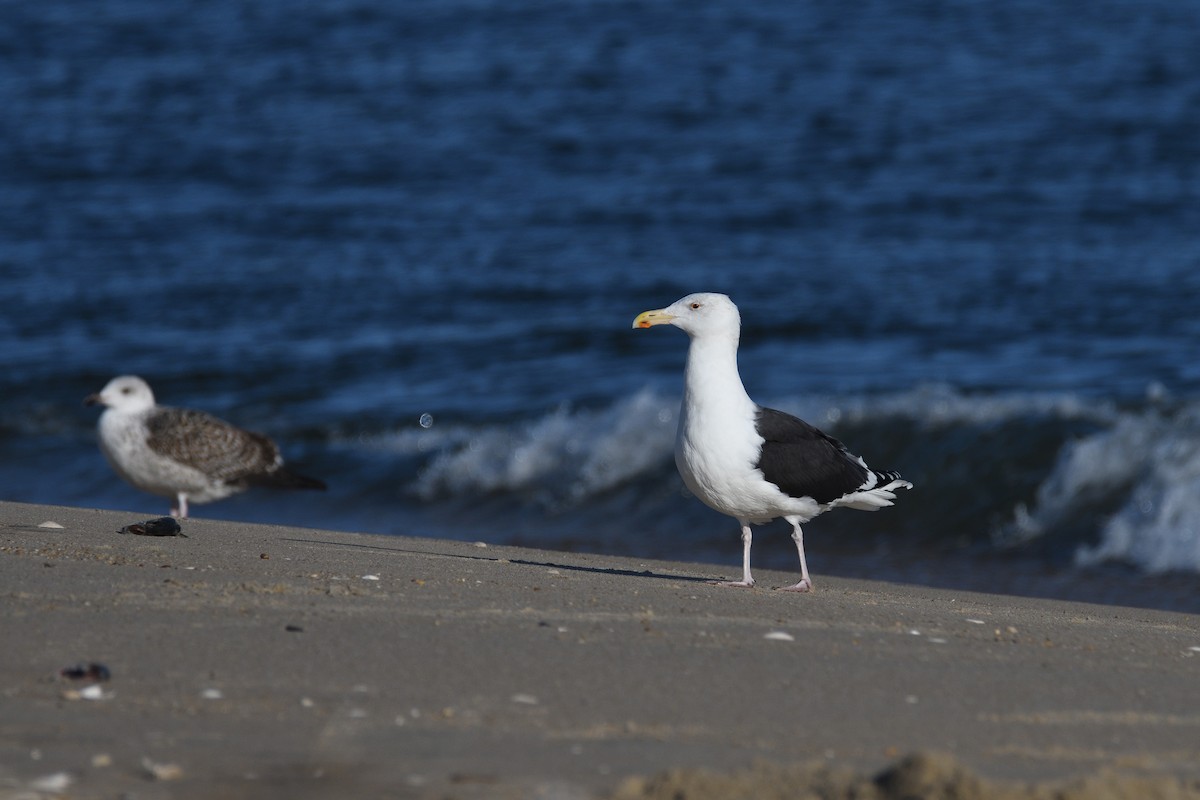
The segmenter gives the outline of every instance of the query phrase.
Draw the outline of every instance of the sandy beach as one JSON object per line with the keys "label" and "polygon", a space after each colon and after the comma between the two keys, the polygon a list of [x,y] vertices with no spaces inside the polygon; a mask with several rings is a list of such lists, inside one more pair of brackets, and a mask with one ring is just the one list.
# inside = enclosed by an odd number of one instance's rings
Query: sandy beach
{"label": "sandy beach", "polygon": [[[735,590],[710,585],[738,568],[493,546],[482,526],[475,542],[375,536],[196,519],[183,521],[184,537],[145,537],[116,532],[153,514],[0,503],[0,708],[0,797],[440,797],[651,797],[672,779],[677,797],[702,797],[705,784],[731,797],[728,781],[800,781],[802,774],[876,776],[913,754],[944,753],[932,761],[999,787],[1121,775],[1187,796],[1200,793],[1200,617],[1178,613],[969,593],[815,575],[818,591],[808,596],[769,591],[796,578],[763,570],[759,589]],[[83,663],[104,665],[108,681],[65,678],[60,670]]]}

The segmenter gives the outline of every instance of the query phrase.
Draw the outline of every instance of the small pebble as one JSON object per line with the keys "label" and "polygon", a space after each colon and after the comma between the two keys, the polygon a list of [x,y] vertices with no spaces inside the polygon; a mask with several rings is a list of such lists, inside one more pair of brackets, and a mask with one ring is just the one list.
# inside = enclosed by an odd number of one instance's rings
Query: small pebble
{"label": "small pebble", "polygon": [[34,779],[30,782],[29,786],[33,791],[41,793],[61,794],[67,790],[73,781],[72,777],[67,772],[60,772]]}
{"label": "small pebble", "polygon": [[380,577],[377,575],[371,574],[361,576],[361,580],[372,581],[379,581]]}
{"label": "small pebble", "polygon": [[111,698],[112,694],[104,691],[101,685],[97,684],[93,684],[82,689],[77,692],[80,698],[88,700],[106,700]]}
{"label": "small pebble", "polygon": [[201,695],[202,698],[210,700],[219,700],[223,698],[223,693],[220,689],[212,688],[202,690]]}
{"label": "small pebble", "polygon": [[537,705],[539,702],[535,696],[529,694],[519,693],[511,696],[511,701],[518,704]]}
{"label": "small pebble", "polygon": [[166,781],[177,780],[183,776],[183,770],[176,764],[154,762],[146,756],[142,760],[142,765],[149,777],[155,780]]}
{"label": "small pebble", "polygon": [[768,640],[783,641],[795,641],[795,637],[787,632],[781,631],[772,631],[765,634],[763,638]]}
{"label": "small pebble", "polygon": [[41,528],[56,529],[62,529],[65,527],[57,522],[51,521],[45,521],[38,524],[37,527]]}
{"label": "small pebble", "polygon": [[985,624],[985,621],[983,620],[971,618],[967,618],[965,621],[969,623],[976,624],[981,624],[979,625]]}
{"label": "small pebble", "polygon": [[94,684],[81,689],[66,689],[61,692],[61,698],[69,701],[88,700],[96,701],[109,699],[112,695],[111,693],[106,694],[99,684]]}

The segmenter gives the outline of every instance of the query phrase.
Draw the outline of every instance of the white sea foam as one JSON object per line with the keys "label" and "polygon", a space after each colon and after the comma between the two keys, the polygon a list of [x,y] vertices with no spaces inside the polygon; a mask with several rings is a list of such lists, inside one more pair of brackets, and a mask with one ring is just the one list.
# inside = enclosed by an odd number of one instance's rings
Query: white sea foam
{"label": "white sea foam", "polygon": [[1129,450],[1104,452],[1103,457],[1123,461],[1133,473],[1131,486],[1120,509],[1105,521],[1098,546],[1081,548],[1077,555],[1077,562],[1086,565],[1112,559],[1129,561],[1150,572],[1178,570],[1200,571],[1200,412],[1194,407],[1172,420],[1147,419],[1144,423],[1145,433],[1134,440]]}
{"label": "white sea foam", "polygon": [[1200,571],[1200,406],[1193,405],[1169,416],[1152,409],[1123,413],[1113,426],[1067,444],[1052,471],[1040,485],[1032,510],[1018,508],[1010,534],[1021,540],[1048,535],[1075,520],[1096,515],[1096,507],[1106,509],[1096,521],[1100,541],[1094,546],[1079,546],[1075,563],[1085,566],[1112,560],[1127,561],[1150,573],[1175,570]]}
{"label": "white sea foam", "polygon": [[535,493],[540,501],[553,506],[574,502],[609,489],[644,472],[660,467],[671,451],[675,427],[676,403],[646,389],[602,411],[559,409],[539,419],[524,423],[475,429],[460,446],[442,451],[424,468],[413,490],[424,499],[446,494],[510,491]]}
{"label": "white sea foam", "polygon": [[1111,503],[1110,497],[1127,492],[1138,476],[1146,470],[1151,457],[1154,442],[1161,438],[1161,433],[1154,429],[1160,424],[1143,416],[1125,415],[1116,420],[1115,424],[1093,435],[1069,442],[1064,447],[1055,466],[1039,486],[1032,511],[1022,507],[1016,508],[1014,525],[1007,535],[1012,540],[1027,540],[1039,537],[1061,526],[1069,519],[1094,504]]}

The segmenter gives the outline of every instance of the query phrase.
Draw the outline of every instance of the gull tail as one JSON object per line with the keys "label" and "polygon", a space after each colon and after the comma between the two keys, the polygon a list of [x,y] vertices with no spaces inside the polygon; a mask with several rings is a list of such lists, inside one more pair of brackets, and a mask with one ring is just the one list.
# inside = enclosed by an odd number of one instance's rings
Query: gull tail
{"label": "gull tail", "polygon": [[271,471],[247,477],[247,483],[253,486],[282,489],[326,490],[327,486],[323,481],[296,473],[281,467]]}
{"label": "gull tail", "polygon": [[845,507],[866,511],[875,511],[881,508],[892,506],[896,496],[895,491],[902,489],[912,489],[914,484],[901,478],[899,472],[880,472],[872,470],[868,486],[842,497],[829,504],[829,508]]}

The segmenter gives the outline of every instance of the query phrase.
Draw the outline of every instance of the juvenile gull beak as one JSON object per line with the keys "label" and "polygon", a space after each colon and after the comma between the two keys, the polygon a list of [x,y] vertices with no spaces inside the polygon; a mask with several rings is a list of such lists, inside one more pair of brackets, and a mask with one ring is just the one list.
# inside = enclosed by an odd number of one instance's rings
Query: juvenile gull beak
{"label": "juvenile gull beak", "polygon": [[641,328],[648,328],[657,325],[664,324],[668,324],[677,317],[667,312],[666,309],[658,309],[643,312],[636,317],[632,326],[634,329]]}

